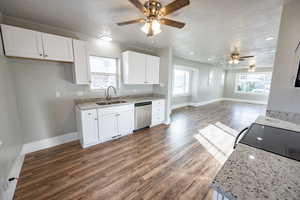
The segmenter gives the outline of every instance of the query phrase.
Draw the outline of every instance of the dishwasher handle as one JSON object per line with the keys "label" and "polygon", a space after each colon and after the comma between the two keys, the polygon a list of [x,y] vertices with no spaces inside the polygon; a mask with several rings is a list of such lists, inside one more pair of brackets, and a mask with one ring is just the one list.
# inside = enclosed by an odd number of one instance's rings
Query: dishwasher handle
{"label": "dishwasher handle", "polygon": [[135,107],[139,107],[143,106],[152,105],[152,101],[148,101],[150,102],[145,102],[135,103],[134,105]]}

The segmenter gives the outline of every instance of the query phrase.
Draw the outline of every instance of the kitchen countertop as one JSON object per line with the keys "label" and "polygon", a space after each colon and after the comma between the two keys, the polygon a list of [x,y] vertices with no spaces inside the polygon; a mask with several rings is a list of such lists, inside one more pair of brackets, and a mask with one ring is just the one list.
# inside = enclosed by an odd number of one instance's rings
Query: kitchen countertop
{"label": "kitchen countertop", "polygon": [[[240,143],[235,150],[230,156],[215,178],[211,185],[212,188],[226,197],[231,200],[263,200],[267,199],[274,200],[276,199],[281,200],[300,200],[300,162],[255,148]],[[282,128],[296,131],[300,131],[300,126],[280,120],[272,118],[260,116],[255,122],[259,124]]]}
{"label": "kitchen countertop", "polygon": [[[147,101],[151,101],[163,99],[165,98],[162,96],[135,96],[137,97],[131,96],[133,97],[127,96],[129,97],[124,97],[114,98],[111,100],[119,100],[126,101],[126,103],[122,103],[105,105],[98,105],[95,103],[105,101],[105,99],[99,99],[93,98],[95,99],[76,100],[75,101],[76,106],[81,110],[97,109],[102,108],[113,107],[115,106],[128,105],[141,102]],[[86,102],[83,101],[88,101]]]}

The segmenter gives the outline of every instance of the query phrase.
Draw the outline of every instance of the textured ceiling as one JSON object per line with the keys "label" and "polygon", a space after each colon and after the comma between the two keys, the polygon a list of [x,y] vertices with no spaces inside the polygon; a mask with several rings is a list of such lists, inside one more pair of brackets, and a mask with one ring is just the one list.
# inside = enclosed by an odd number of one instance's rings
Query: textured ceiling
{"label": "textured ceiling", "polygon": [[[151,39],[146,37],[140,30],[141,25],[131,25],[123,27],[117,27],[116,22],[133,19],[141,16],[137,9],[130,4],[127,0],[0,0],[0,10],[3,14],[29,20],[35,22],[63,28],[78,32],[86,33],[90,35],[98,36],[104,32],[110,33],[115,41],[145,48],[158,48],[172,46],[174,50],[175,55],[181,57],[202,62],[230,68],[227,64],[228,57],[235,48],[243,55],[256,55],[257,67],[272,67],[273,65],[282,8],[282,0],[276,0],[191,0],[191,5],[169,16],[170,18],[186,22],[185,28],[181,30],[167,27],[162,27],[163,32]],[[234,68],[244,67],[248,65],[248,62],[243,62]],[[160,0],[164,5],[172,1],[170,0]],[[272,36],[276,40],[266,41],[265,39]]]}

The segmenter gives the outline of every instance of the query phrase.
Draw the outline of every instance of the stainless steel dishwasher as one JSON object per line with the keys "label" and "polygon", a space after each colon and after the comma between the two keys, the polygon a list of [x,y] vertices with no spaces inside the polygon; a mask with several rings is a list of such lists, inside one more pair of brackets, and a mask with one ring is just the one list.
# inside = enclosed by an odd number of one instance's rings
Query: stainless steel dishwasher
{"label": "stainless steel dishwasher", "polygon": [[150,101],[145,102],[135,103],[135,131],[148,127],[150,127],[151,123],[152,113],[152,102]]}

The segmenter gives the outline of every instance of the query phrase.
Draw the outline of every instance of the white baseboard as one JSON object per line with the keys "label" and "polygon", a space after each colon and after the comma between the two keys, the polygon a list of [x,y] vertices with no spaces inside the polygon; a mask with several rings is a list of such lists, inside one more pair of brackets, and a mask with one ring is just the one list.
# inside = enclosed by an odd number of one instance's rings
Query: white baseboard
{"label": "white baseboard", "polygon": [[[15,161],[13,166],[9,174],[9,177],[7,178],[14,178],[12,177],[18,178],[20,174],[22,166],[24,161],[25,155],[20,155]],[[8,186],[6,190],[2,193],[3,200],[13,200],[14,195],[17,184],[18,179],[14,179],[16,180],[9,182],[7,186]]]}
{"label": "white baseboard", "polygon": [[196,103],[192,103],[191,102],[192,106],[197,106],[195,107],[200,106],[201,106],[213,103],[220,101],[224,100],[222,99],[224,98],[217,98],[219,99],[215,99],[207,101],[205,101]]}
{"label": "white baseboard", "polygon": [[187,102],[185,103],[184,103],[172,105],[171,110],[173,110],[179,108],[185,107],[188,106],[192,106],[192,103],[191,102]]}
{"label": "white baseboard", "polygon": [[37,141],[30,143],[24,144],[21,153],[21,155],[25,155],[25,154],[48,148],[52,147],[69,142],[74,141],[79,139],[78,136],[77,132],[73,132],[75,133],[70,133],[55,137],[45,139],[38,141]]}
{"label": "white baseboard", "polygon": [[216,102],[223,100],[223,98],[217,98],[219,99],[214,99],[209,101],[197,102],[187,102],[185,103],[172,105],[172,110],[175,109],[188,106],[193,106],[198,107],[196,106],[201,106]]}
{"label": "white baseboard", "polygon": [[220,101],[230,101],[246,103],[257,104],[267,105],[267,102],[263,101],[257,101],[241,99],[229,98],[217,98],[219,99],[214,99],[209,101],[205,101],[196,103],[194,102],[187,102],[185,103],[172,105],[172,110],[175,109],[188,106],[193,106],[198,107],[196,106],[201,106],[213,103]]}
{"label": "white baseboard", "polygon": [[258,101],[248,100],[242,99],[228,98],[223,98],[223,100],[230,101],[240,102],[245,103],[258,104],[267,105],[267,102],[265,101]]}

